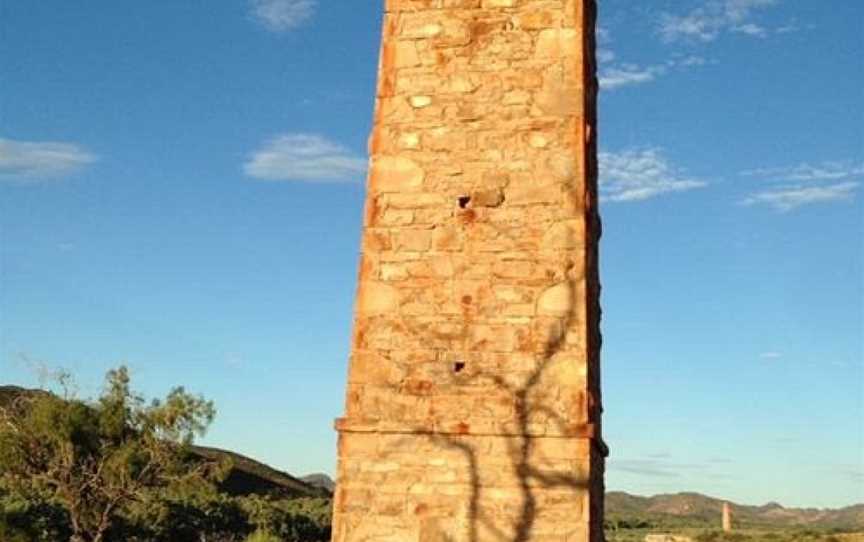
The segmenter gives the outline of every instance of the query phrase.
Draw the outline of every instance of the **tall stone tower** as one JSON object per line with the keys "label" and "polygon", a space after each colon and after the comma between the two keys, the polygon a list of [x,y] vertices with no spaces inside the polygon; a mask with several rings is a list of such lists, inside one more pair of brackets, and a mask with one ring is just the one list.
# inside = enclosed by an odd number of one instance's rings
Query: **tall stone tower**
{"label": "tall stone tower", "polygon": [[600,429],[598,236],[596,139],[595,0],[387,0],[374,126],[345,417],[338,420],[339,454],[333,541],[342,542],[602,541],[604,455]]}
{"label": "tall stone tower", "polygon": [[722,511],[722,527],[723,531],[728,533],[732,531],[732,514],[730,504],[724,501]]}

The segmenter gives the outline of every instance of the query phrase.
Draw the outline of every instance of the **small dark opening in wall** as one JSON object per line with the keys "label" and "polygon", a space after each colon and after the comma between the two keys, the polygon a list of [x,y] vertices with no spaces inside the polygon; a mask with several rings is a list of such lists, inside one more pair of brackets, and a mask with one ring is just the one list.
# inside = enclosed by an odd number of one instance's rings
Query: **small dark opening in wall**
{"label": "small dark opening in wall", "polygon": [[454,373],[458,373],[462,372],[465,368],[466,364],[464,361],[458,361],[453,364],[453,369]]}
{"label": "small dark opening in wall", "polygon": [[465,209],[469,204],[471,200],[471,196],[460,196],[458,199],[458,203],[460,208]]}

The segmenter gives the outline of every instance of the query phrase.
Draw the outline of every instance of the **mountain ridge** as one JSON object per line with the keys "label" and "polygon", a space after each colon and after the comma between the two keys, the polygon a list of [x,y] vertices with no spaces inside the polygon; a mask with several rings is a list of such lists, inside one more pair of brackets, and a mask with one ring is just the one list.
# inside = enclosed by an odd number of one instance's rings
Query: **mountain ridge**
{"label": "mountain ridge", "polygon": [[622,491],[612,491],[606,493],[605,503],[608,517],[612,519],[639,519],[651,523],[669,523],[698,522],[708,526],[719,525],[723,503],[728,502],[731,508],[735,524],[746,527],[778,527],[797,526],[845,529],[864,529],[864,502],[840,508],[803,508],[785,507],[775,502],[770,502],[763,505],[749,505],[739,504],[727,499],[709,496],[694,492],[667,493],[650,496],[633,495]]}

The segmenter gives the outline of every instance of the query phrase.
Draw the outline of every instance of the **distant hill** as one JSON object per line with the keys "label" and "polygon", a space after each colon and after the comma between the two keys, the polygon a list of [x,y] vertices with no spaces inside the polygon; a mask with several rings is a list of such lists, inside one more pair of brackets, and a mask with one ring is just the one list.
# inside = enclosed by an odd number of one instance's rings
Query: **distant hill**
{"label": "distant hill", "polygon": [[[608,519],[612,520],[645,521],[654,525],[677,526],[690,525],[712,527],[719,526],[722,507],[724,500],[696,493],[663,494],[650,497],[637,496],[622,492],[607,492],[605,501]],[[735,524],[741,527],[786,527],[795,526],[830,529],[864,530],[864,503],[840,509],[786,508],[776,503],[759,506],[740,505],[730,502]]]}
{"label": "distant hill", "polygon": [[28,397],[47,394],[48,392],[41,390],[28,389],[15,386],[3,385],[5,386],[0,386],[0,408],[7,407],[20,397]]}
{"label": "distant hill", "polygon": [[329,497],[332,491],[324,487],[305,481],[246,456],[233,452],[211,447],[193,446],[191,451],[198,456],[212,461],[231,460],[232,468],[227,477],[220,485],[221,490],[231,495],[240,496],[253,494],[266,495],[283,498],[304,497]]}
{"label": "distant hill", "polygon": [[331,493],[334,491],[336,483],[329,475],[322,473],[314,473],[299,478],[303,481],[313,486],[325,489],[326,490]]}

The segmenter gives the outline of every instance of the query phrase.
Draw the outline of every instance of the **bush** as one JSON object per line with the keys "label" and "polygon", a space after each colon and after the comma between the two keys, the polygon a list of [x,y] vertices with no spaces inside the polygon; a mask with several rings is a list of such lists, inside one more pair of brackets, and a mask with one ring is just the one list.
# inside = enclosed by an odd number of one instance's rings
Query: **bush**
{"label": "bush", "polygon": [[[248,497],[232,497],[213,492],[199,492],[183,495],[154,494],[147,500],[137,503],[115,519],[104,537],[107,542],[227,542],[327,542],[330,537],[330,500],[321,498],[276,500],[254,496]],[[55,542],[69,539],[72,533],[68,514],[61,504],[35,498],[30,500],[0,494],[0,542]]]}
{"label": "bush", "polygon": [[267,531],[261,530],[257,530],[246,538],[245,542],[284,542],[280,538],[272,534]]}
{"label": "bush", "polygon": [[330,537],[330,501],[326,499],[310,499],[272,500],[255,496],[242,499],[242,505],[248,515],[249,521],[257,530],[271,533],[284,542],[308,542],[327,541]]}

